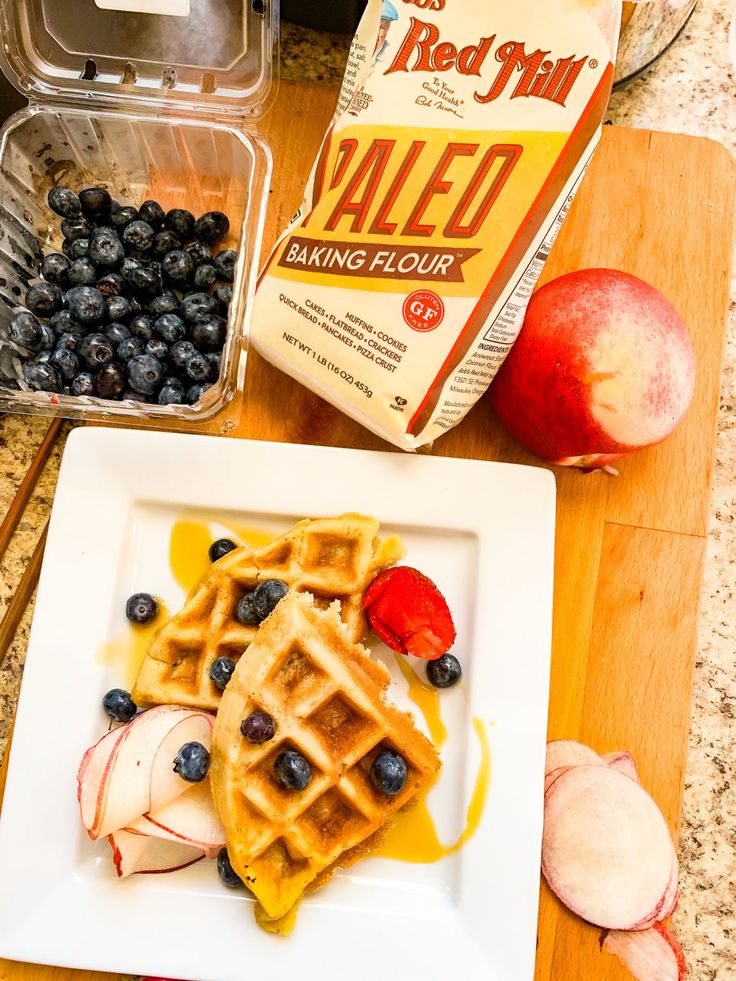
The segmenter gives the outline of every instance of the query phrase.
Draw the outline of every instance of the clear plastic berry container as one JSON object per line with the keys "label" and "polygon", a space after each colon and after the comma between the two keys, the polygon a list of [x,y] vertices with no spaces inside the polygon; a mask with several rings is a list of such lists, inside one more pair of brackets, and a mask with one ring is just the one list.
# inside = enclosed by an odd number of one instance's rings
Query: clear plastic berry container
{"label": "clear plastic berry container", "polygon": [[209,211],[223,211],[230,220],[230,232],[217,248],[234,248],[238,255],[220,376],[195,405],[164,405],[19,390],[0,384],[0,411],[56,415],[80,419],[177,422],[177,428],[208,419],[222,409],[243,385],[252,294],[255,286],[271,164],[269,149],[258,136],[257,125],[273,94],[279,0],[0,0],[0,66],[30,104],[7,120],[0,131],[0,379],[17,372],[17,355],[8,343],[9,321],[22,306],[27,288],[40,279],[38,257],[61,247],[60,219],[46,204],[50,188],[104,186],[120,204],[138,206],[146,199],[156,199],[164,209],[185,208],[197,216]]}

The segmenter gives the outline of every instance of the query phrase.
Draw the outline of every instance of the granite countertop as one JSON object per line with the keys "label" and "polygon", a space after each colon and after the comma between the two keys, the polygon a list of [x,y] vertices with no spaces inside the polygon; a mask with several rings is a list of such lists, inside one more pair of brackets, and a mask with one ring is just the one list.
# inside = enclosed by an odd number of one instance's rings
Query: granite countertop
{"label": "granite countertop", "polygon": [[[736,765],[736,631],[734,572],[736,565],[736,283],[732,296],[720,408],[713,493],[695,679],[692,725],[686,775],[681,852],[681,902],[674,921],[695,981],[736,981],[736,946],[730,930],[736,906],[736,781],[731,777]],[[729,21],[736,16],[733,0],[702,0],[681,36],[650,72],[612,95],[608,118],[616,124],[700,135],[716,139],[736,152],[734,114],[736,103],[736,27],[731,27],[731,54],[729,58]],[[282,28],[282,78],[337,86],[341,79],[349,43],[345,36],[319,33],[284,24]],[[53,496],[63,438],[53,451],[8,552],[0,564],[0,614],[7,607],[48,514]],[[0,420],[0,515],[6,511],[49,423],[42,419],[6,416]],[[0,756],[4,754],[17,698],[32,611],[28,608],[0,672]]]}

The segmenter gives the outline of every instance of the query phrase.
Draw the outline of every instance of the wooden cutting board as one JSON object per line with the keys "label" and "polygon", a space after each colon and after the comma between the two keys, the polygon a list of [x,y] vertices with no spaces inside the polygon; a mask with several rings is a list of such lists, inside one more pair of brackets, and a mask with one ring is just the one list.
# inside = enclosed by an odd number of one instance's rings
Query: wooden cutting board
{"label": "wooden cutting board", "polygon": [[[736,174],[733,160],[722,146],[703,139],[605,127],[601,144],[545,270],[545,280],[580,267],[605,266],[623,269],[652,283],[670,298],[690,328],[699,364],[695,401],[682,427],[663,444],[621,463],[619,478],[554,469],[558,484],[557,539],[549,737],[581,739],[602,752],[628,748],[637,760],[643,784],[659,802],[676,836],[681,808],[700,592],[707,532],[715,434],[733,244]],[[244,396],[207,429],[250,438],[381,449],[386,445],[250,352]],[[263,129],[276,159],[266,229],[267,246],[296,210],[310,165],[335,106],[335,91],[285,85]],[[536,979],[614,981],[631,977],[615,958],[599,953],[598,932],[565,912],[542,883]],[[483,398],[463,423],[436,444],[435,454],[540,465],[502,432]],[[110,976],[0,962],[0,981],[97,981]]]}

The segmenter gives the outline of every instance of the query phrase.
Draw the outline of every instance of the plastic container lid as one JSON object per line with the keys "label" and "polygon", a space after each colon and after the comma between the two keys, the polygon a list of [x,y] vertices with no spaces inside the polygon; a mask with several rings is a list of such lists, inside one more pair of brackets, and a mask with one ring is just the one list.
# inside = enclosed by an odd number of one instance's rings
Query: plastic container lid
{"label": "plastic container lid", "polygon": [[19,90],[31,100],[113,105],[128,111],[162,112],[171,115],[196,113],[227,120],[260,115],[267,103],[273,76],[274,33],[278,24],[278,0],[0,0],[0,64]]}

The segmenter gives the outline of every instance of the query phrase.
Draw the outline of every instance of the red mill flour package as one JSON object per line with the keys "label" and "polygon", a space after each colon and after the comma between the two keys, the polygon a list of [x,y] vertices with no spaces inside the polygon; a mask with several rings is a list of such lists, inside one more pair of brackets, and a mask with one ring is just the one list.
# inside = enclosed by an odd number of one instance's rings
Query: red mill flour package
{"label": "red mill flour package", "polygon": [[617,0],[371,0],[352,46],[338,107],[310,177],[303,206],[273,252],[257,291],[252,341],[261,355],[377,434],[405,449],[416,449],[457,424],[488,387],[521,328],[526,305],[597,142],[610,91],[622,4]]}

